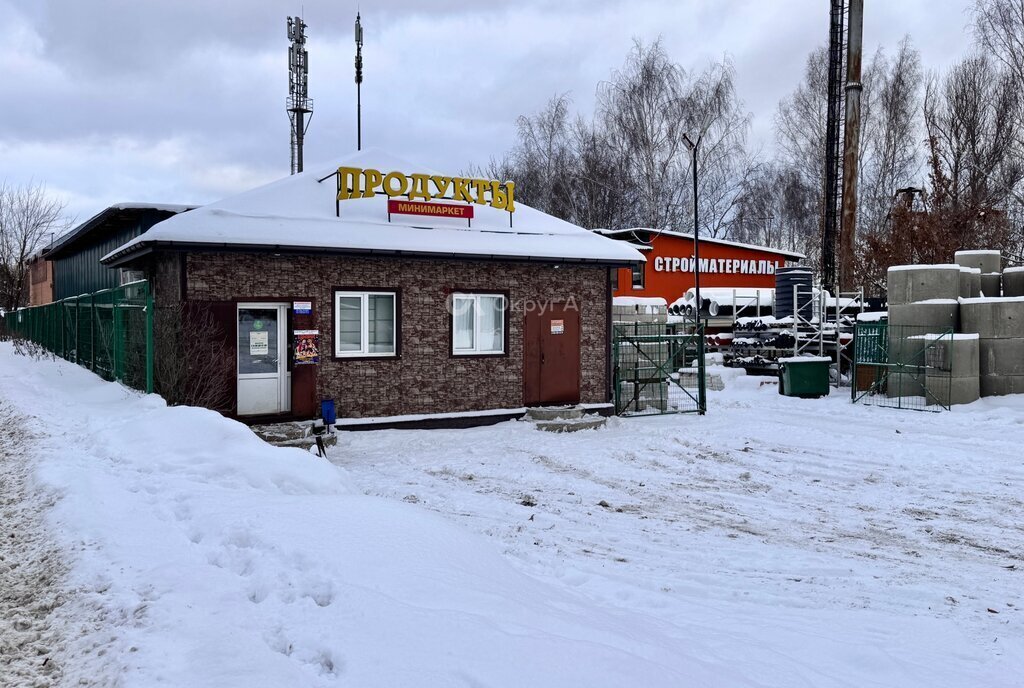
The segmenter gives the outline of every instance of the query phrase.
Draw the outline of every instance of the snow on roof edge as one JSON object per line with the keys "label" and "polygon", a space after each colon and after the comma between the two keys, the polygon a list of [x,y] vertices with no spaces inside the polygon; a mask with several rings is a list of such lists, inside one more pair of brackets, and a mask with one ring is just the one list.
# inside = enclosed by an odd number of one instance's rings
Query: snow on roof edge
{"label": "snow on roof edge", "polygon": [[[806,255],[799,252],[749,244],[722,239],[707,237],[701,237],[700,242],[713,243],[766,252],[793,257],[800,259],[805,259]],[[635,227],[636,228],[612,229],[595,229],[590,231],[606,236],[630,232],[648,232],[656,234],[688,239],[693,240],[693,234],[668,230],[659,230],[651,228]]]}

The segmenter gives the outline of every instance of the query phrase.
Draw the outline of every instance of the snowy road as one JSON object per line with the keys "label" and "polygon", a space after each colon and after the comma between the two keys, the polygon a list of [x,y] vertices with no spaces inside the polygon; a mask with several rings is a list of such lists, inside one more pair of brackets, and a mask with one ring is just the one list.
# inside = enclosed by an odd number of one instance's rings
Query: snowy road
{"label": "snowy road", "polygon": [[[346,435],[332,456],[370,494],[416,502],[496,541],[522,571],[578,589],[602,604],[639,611],[678,626],[679,634],[713,641],[712,655],[779,675],[779,653],[793,662],[785,681],[766,680],[766,685],[897,685],[1019,685],[1024,656],[1024,460],[1024,399],[989,400],[949,413],[935,414],[851,406],[844,396],[815,401],[780,398],[773,389],[739,378],[728,392],[712,395],[710,415],[613,420],[608,429],[580,435],[543,435],[523,423],[466,431],[392,431]],[[858,669],[845,663],[858,655],[877,666]]]}
{"label": "snowy road", "polygon": [[71,685],[258,687],[302,686],[615,687],[1020,687],[1023,670],[1024,510],[1024,398],[986,400],[951,413],[929,414],[856,407],[839,397],[816,401],[786,399],[746,378],[713,396],[710,415],[614,420],[603,430],[570,435],[547,435],[522,422],[462,431],[385,431],[343,434],[330,463],[299,450],[271,448],[241,425],[202,409],[167,408],[159,398],[124,390],[66,362],[27,360],[0,343],[0,403],[4,525],[18,523],[28,544],[4,551],[41,571],[34,584],[1,597],[27,634],[4,642],[53,653],[57,668],[40,677],[42,660],[21,649],[12,686],[59,678]]}

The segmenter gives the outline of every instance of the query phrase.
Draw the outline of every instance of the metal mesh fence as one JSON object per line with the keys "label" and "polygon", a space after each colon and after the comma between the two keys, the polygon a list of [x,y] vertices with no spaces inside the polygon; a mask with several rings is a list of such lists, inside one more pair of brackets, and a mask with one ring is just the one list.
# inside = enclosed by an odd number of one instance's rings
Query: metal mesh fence
{"label": "metal mesh fence", "polygon": [[41,306],[27,308],[6,314],[3,319],[3,327],[7,335],[29,341],[60,357],[88,368],[104,379],[119,381],[130,387],[148,392],[153,392],[153,302],[148,283],[141,281]]}
{"label": "metal mesh fence", "polygon": [[703,326],[692,332],[683,331],[679,326],[659,323],[620,323],[613,326],[613,373],[615,408],[618,415],[649,415],[673,413],[704,413],[706,409],[706,392]]}
{"label": "metal mesh fence", "polygon": [[857,323],[854,341],[852,401],[870,405],[931,411],[948,410],[951,393],[952,378],[946,358],[953,335],[952,329],[936,331],[934,327],[898,326],[880,323]]}

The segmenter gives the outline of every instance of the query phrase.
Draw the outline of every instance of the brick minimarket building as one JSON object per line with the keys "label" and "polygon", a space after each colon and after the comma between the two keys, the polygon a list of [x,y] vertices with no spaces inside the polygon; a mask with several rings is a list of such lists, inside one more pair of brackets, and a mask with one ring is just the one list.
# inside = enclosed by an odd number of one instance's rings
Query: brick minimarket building
{"label": "brick minimarket building", "polygon": [[322,399],[334,399],[340,419],[465,414],[496,418],[525,406],[568,403],[601,404],[610,401],[611,271],[645,261],[636,249],[516,203],[512,182],[448,177],[381,153],[363,151],[327,169],[302,173],[165,220],[103,258],[104,265],[145,271],[159,307],[179,306],[206,311],[224,338],[234,373],[225,414],[247,421],[315,417]]}

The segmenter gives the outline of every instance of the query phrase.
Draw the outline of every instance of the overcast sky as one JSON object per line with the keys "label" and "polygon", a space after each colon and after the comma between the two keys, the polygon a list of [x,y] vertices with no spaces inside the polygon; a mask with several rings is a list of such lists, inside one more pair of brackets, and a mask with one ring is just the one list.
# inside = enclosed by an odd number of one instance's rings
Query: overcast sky
{"label": "overcast sky", "polygon": [[[306,169],[323,166],[355,149],[355,98],[352,27],[357,3],[346,0],[289,2],[257,0],[0,0],[0,180],[12,184],[44,182],[81,221],[117,200],[201,204],[289,174],[289,131],[284,105],[287,89],[286,15],[305,12],[310,58],[310,94],[316,105],[306,143]],[[514,140],[516,116],[540,109],[553,94],[568,92],[581,112],[592,113],[595,86],[623,62],[634,37],[649,42],[661,35],[671,57],[685,67],[698,69],[728,53],[736,63],[739,94],[754,117],[752,140],[770,149],[775,105],[798,84],[808,52],[827,41],[829,0],[522,0],[500,3],[435,0],[380,0],[361,4],[364,28],[363,141],[430,167],[456,172],[505,152]],[[969,0],[866,0],[864,40],[868,55],[881,44],[891,52],[908,32],[922,52],[924,67],[941,70],[971,49]]]}

